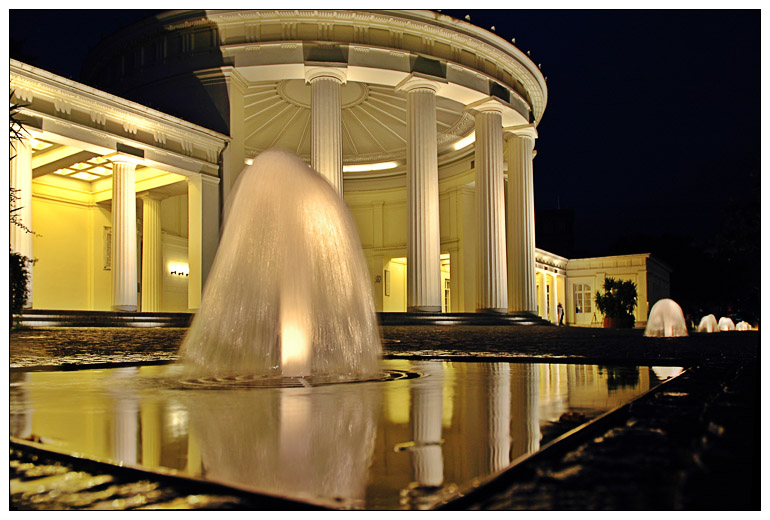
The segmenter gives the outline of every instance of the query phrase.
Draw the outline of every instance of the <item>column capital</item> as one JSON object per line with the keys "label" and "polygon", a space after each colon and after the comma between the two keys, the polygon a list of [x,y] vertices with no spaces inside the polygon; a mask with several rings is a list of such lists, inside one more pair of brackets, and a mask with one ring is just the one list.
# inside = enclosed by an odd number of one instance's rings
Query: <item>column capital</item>
{"label": "column capital", "polygon": [[493,97],[487,97],[465,106],[465,110],[473,112],[495,112],[503,114],[512,109],[507,105],[501,101]]}
{"label": "column capital", "polygon": [[336,79],[340,84],[345,84],[347,79],[347,69],[343,67],[310,66],[305,66],[304,70],[306,83],[310,83],[319,78],[327,78]]}
{"label": "column capital", "polygon": [[199,182],[204,183],[211,185],[217,185],[221,183],[219,177],[207,174],[201,173],[194,173],[185,177],[185,181],[187,184]]}
{"label": "column capital", "polygon": [[538,134],[534,126],[535,125],[525,125],[506,127],[503,128],[504,135],[506,138],[515,137],[525,137],[533,139],[533,140],[538,138]]}
{"label": "column capital", "polygon": [[144,158],[120,152],[116,152],[116,153],[112,155],[107,157],[113,164],[119,164],[131,166],[135,169],[137,165],[138,166],[142,164]]}
{"label": "column capital", "polygon": [[168,197],[165,195],[153,192],[145,191],[146,192],[137,193],[136,198],[143,200],[153,200],[162,201]]}
{"label": "column capital", "polygon": [[398,91],[402,90],[407,92],[418,89],[428,89],[436,92],[447,82],[442,82],[435,79],[432,79],[413,73],[396,85],[395,90]]}

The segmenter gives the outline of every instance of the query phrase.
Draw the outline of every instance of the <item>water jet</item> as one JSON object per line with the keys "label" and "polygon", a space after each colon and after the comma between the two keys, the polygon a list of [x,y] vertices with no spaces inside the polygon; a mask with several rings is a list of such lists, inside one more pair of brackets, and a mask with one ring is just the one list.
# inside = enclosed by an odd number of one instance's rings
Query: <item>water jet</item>
{"label": "water jet", "polygon": [[752,328],[750,324],[744,321],[740,321],[735,327],[735,330],[742,331],[752,330]]}
{"label": "water jet", "polygon": [[727,317],[721,317],[718,322],[718,329],[720,332],[725,331],[730,331],[735,330],[735,325],[731,318]]}
{"label": "water jet", "polygon": [[680,337],[688,335],[685,319],[681,308],[677,303],[670,299],[666,298],[660,300],[654,304],[651,310],[645,330],[644,335],[648,337]]}
{"label": "water jet", "polygon": [[279,377],[330,376],[343,380],[371,377],[378,369],[381,348],[369,275],[354,223],[343,201],[325,179],[298,158],[286,152],[271,150],[258,155],[243,171],[226,206],[225,219],[219,247],[203,292],[201,303],[180,350],[181,362],[192,371],[221,374],[250,374]]}
{"label": "water jet", "polygon": [[706,333],[716,332],[719,330],[717,320],[713,314],[710,314],[703,317],[700,322],[697,328],[697,332],[708,332]]}

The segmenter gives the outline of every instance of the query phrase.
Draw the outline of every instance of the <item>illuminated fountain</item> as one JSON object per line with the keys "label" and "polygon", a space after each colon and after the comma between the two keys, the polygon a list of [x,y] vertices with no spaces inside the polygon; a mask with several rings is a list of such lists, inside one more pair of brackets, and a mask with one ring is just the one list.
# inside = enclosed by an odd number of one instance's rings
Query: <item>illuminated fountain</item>
{"label": "illuminated fountain", "polygon": [[716,318],[712,313],[703,317],[700,322],[697,328],[697,332],[705,332],[709,333],[718,331],[718,324]]}
{"label": "illuminated fountain", "polygon": [[679,337],[688,335],[685,319],[681,308],[677,303],[670,299],[661,299],[653,305],[650,313],[644,335],[650,337]]}
{"label": "illuminated fountain", "polygon": [[752,328],[750,324],[744,321],[740,321],[735,327],[735,330],[742,331],[752,330]]}
{"label": "illuminated fountain", "polygon": [[727,317],[720,317],[718,324],[718,329],[721,333],[721,331],[730,331],[735,330],[735,325],[731,318]]}
{"label": "illuminated fountain", "polygon": [[243,171],[228,204],[219,249],[207,281],[200,307],[181,346],[179,364],[21,374],[11,388],[11,435],[38,438],[66,451],[129,467],[176,472],[181,476],[320,507],[348,509],[430,509],[495,479],[506,468],[562,434],[561,416],[578,413],[587,421],[619,406],[678,373],[676,367],[601,367],[597,365],[382,359],[371,282],[356,230],[345,204],[328,183],[300,160],[283,152],[267,151]]}
{"label": "illuminated fountain", "polygon": [[284,152],[271,150],[260,155],[241,174],[225,211],[226,218],[217,254],[207,280],[201,303],[180,350],[181,360],[188,369],[217,376],[246,375],[261,377],[295,377],[347,380],[369,378],[378,373],[381,348],[369,275],[354,223],[344,203],[327,181],[298,158]]}

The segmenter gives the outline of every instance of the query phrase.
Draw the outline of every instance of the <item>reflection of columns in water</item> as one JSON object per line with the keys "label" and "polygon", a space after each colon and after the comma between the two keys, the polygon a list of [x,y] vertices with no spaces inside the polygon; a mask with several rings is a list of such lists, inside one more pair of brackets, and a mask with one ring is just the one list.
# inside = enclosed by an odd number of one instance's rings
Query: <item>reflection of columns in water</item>
{"label": "reflection of columns in water", "polygon": [[510,431],[511,408],[510,367],[509,363],[495,363],[490,365],[489,388],[489,468],[491,472],[496,472],[505,468],[510,463],[510,446],[511,442]]}
{"label": "reflection of columns in water", "polygon": [[[115,390],[115,404],[114,447],[113,454],[114,460],[129,464],[136,464],[138,460],[138,441],[137,437],[139,425],[138,414],[139,408],[137,400],[131,391],[127,391],[121,381],[116,381]],[[121,376],[130,377],[138,373],[138,369],[134,367],[113,369]]]}
{"label": "reflection of columns in water", "polygon": [[28,403],[27,391],[24,385],[28,379],[28,374],[23,372],[19,373],[9,372],[9,379],[10,386],[9,397],[10,412],[9,417],[9,431],[10,435],[21,438],[28,438],[31,434],[31,424],[30,409]]}
{"label": "reflection of columns in water", "polygon": [[412,392],[411,397],[412,404],[410,412],[410,421],[414,446],[410,451],[411,455],[415,482],[424,487],[437,487],[442,485],[444,477],[444,470],[442,450],[441,446],[442,432],[443,380],[443,365],[427,363],[414,367],[424,373],[426,377],[413,380],[411,387]]}
{"label": "reflection of columns in water", "polygon": [[539,449],[541,436],[539,422],[539,396],[538,365],[527,363],[516,363],[511,365],[513,387],[511,391],[511,432],[512,444],[510,454],[511,461]]}

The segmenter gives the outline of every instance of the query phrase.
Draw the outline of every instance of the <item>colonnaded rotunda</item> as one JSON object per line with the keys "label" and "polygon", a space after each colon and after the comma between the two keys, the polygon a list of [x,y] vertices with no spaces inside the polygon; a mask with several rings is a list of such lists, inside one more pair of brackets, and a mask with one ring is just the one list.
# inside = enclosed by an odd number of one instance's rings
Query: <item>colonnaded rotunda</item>
{"label": "colonnaded rotunda", "polygon": [[[81,84],[11,59],[11,88],[29,122],[31,138],[21,145],[11,167],[12,181],[29,200],[23,217],[38,234],[33,237],[16,232],[14,248],[36,259],[31,285],[34,308],[195,312],[215,252],[226,201],[243,167],[264,150],[281,147],[304,159],[334,186],[353,214],[369,268],[378,312],[404,311],[530,313],[555,321],[557,301],[564,304],[569,322],[579,323],[591,310],[591,291],[598,289],[597,266],[585,264],[570,283],[567,259],[534,247],[533,159],[538,126],[548,101],[545,78],[525,53],[490,31],[432,11],[302,10],[168,11],[117,32],[93,48],[84,65]],[[645,255],[598,267],[602,277],[621,268],[638,273],[641,324],[649,307],[668,290],[668,271]]]}

